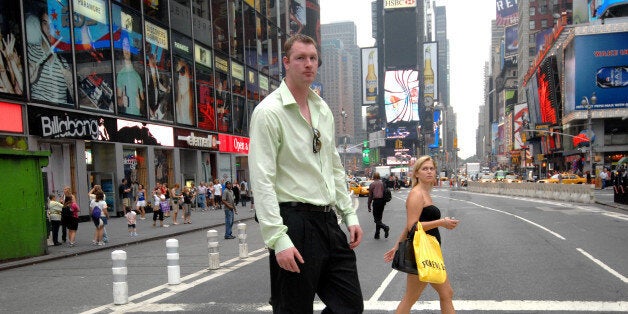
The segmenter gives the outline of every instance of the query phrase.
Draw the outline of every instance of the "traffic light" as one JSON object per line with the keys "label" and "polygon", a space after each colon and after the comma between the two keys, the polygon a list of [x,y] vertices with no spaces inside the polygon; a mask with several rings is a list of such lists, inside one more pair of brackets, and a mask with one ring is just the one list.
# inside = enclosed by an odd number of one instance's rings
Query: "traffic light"
{"label": "traffic light", "polygon": [[364,140],[363,143],[363,148],[368,148],[369,146],[368,145],[369,141],[368,140]]}
{"label": "traffic light", "polygon": [[362,151],[362,161],[363,165],[370,165],[370,149],[368,148],[364,148]]}

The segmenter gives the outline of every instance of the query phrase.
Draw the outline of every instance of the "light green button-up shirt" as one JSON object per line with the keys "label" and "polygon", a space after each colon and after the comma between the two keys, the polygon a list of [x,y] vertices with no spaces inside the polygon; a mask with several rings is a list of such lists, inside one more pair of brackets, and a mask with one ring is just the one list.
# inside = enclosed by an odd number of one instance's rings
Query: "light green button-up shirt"
{"label": "light green button-up shirt", "polygon": [[[335,145],[335,134],[333,114],[324,100],[311,90],[308,95],[308,102],[311,115],[312,126],[301,115],[298,104],[283,81],[279,88],[266,97],[254,110],[251,120],[249,159],[250,185],[255,194],[257,216],[259,220],[262,236],[266,245],[278,252],[294,246],[287,233],[287,229],[280,214],[279,202],[300,202],[318,205],[335,205],[344,222],[348,226],[359,224],[357,216],[352,206],[346,184],[346,176]],[[313,127],[320,131],[321,150],[317,153],[313,153]]]}

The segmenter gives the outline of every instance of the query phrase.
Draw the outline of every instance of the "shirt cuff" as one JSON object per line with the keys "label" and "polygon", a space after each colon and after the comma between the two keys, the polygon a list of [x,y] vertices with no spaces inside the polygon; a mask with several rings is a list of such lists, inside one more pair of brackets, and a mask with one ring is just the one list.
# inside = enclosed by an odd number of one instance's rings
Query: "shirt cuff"
{"label": "shirt cuff", "polygon": [[357,215],[358,214],[353,213],[348,215],[344,218],[345,220],[345,222],[346,226],[359,225],[359,221]]}
{"label": "shirt cuff", "polygon": [[279,238],[275,242],[273,249],[276,253],[278,253],[291,247],[294,247],[294,245],[290,238],[287,234],[285,234]]}

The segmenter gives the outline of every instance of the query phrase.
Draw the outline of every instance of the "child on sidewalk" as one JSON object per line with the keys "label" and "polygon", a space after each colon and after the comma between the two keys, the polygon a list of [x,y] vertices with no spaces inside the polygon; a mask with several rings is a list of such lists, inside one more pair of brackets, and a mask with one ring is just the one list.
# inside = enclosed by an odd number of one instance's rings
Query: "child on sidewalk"
{"label": "child on sidewalk", "polygon": [[136,227],[137,209],[132,209],[134,210],[129,210],[125,216],[127,220],[129,236],[133,237],[137,236]]}

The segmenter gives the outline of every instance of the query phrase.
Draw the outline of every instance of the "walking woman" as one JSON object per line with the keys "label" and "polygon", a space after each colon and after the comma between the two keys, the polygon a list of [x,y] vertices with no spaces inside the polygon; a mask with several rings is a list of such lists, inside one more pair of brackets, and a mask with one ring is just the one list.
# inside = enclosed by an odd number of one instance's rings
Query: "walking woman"
{"label": "walking woman", "polygon": [[136,197],[136,208],[137,212],[139,212],[141,217],[139,218],[142,220],[146,219],[145,216],[145,208],[147,204],[146,197],[146,190],[143,185],[144,184],[139,184],[138,187]]}
{"label": "walking woman", "polygon": [[[433,203],[430,194],[436,179],[436,162],[429,156],[422,156],[415,162],[412,172],[412,188],[408,195],[406,202],[407,220],[405,225],[394,247],[384,254],[384,259],[387,263],[392,261],[399,242],[405,240],[406,234],[418,220],[421,224],[423,229],[427,234],[432,235],[441,243],[440,233],[438,228],[443,227],[447,229],[453,229],[458,225],[459,221],[449,217],[440,218],[441,212]],[[428,283],[419,281],[418,275],[406,274],[406,288],[405,293],[396,310],[396,313],[410,313],[411,308],[417,301]],[[453,305],[453,291],[448,276],[445,282],[441,284],[429,284],[435,289],[439,296],[441,311],[443,313],[455,313]]]}
{"label": "walking woman", "polygon": [[79,215],[80,209],[75,201],[75,198],[71,195],[69,196],[65,196],[64,202],[64,206],[69,206],[72,212],[72,216],[67,219],[65,223],[68,230],[69,244],[70,247],[74,247],[76,244],[76,233],[78,228],[79,220]]}

